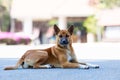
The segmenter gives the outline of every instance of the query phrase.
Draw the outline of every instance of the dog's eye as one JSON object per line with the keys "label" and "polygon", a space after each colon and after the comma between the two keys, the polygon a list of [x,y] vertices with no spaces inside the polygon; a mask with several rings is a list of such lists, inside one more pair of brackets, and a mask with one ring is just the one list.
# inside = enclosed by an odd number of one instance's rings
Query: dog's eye
{"label": "dog's eye", "polygon": [[66,35],[66,37],[69,37],[69,35]]}
{"label": "dog's eye", "polygon": [[60,39],[62,36],[63,35],[59,35]]}

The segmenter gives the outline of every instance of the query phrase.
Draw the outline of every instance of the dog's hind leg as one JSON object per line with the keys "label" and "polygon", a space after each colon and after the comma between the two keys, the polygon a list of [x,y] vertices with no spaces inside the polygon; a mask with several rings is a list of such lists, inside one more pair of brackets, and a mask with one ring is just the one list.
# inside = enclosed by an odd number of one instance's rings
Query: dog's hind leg
{"label": "dog's hind leg", "polygon": [[48,68],[46,69],[52,68],[52,65],[48,64],[44,65],[39,65],[38,69],[39,68],[44,69]]}
{"label": "dog's hind leg", "polygon": [[33,66],[34,69],[45,68],[49,68],[53,67],[49,64],[45,64],[46,59],[47,61],[48,56],[44,57],[43,57],[39,59],[40,60],[36,62]]}
{"label": "dog's hind leg", "polygon": [[52,65],[48,64],[42,65],[40,63],[36,63],[33,67],[34,69],[47,68],[52,68]]}
{"label": "dog's hind leg", "polygon": [[[35,69],[44,68],[51,68],[51,65],[45,63],[48,58],[48,53],[45,51],[39,51],[38,54],[39,52],[38,56],[36,53],[38,59],[33,65],[34,70]],[[44,64],[46,65],[43,65]]]}

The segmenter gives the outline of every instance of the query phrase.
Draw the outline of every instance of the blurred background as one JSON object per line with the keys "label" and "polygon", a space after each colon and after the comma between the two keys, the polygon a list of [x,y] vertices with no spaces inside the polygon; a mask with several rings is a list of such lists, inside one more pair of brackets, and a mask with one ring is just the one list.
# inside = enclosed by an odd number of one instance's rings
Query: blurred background
{"label": "blurred background", "polygon": [[35,45],[43,44],[54,43],[55,37],[52,25],[56,24],[62,29],[66,29],[68,25],[68,28],[72,23],[75,27],[75,29],[73,37],[73,42],[77,43],[78,42],[82,43],[95,42],[119,42],[120,40],[120,0],[110,0],[112,1],[106,0],[74,0],[76,1],[70,0],[49,0],[51,1],[45,0],[0,0],[0,43],[3,44],[8,44],[6,45],[14,44],[18,45],[19,44],[26,44],[24,45],[31,44],[31,43]]}
{"label": "blurred background", "polygon": [[[0,0],[0,47],[5,51],[12,48],[10,46],[14,47],[19,45],[26,46],[39,46],[44,47],[40,45],[43,44],[47,44],[45,45],[54,44],[55,42],[55,37],[53,27],[54,24],[56,24],[61,28],[59,29],[64,29],[68,28],[72,23],[75,27],[74,33],[72,37],[73,41],[76,45],[83,45],[83,47],[88,45],[89,47],[94,46],[93,52],[96,48],[96,44],[100,47],[100,51],[103,46],[107,46],[107,50],[111,51],[115,54],[114,52],[117,48],[117,53],[120,54],[120,48],[118,44],[120,44],[120,0]],[[110,45],[106,45],[107,42]],[[113,48],[116,49],[112,51]],[[7,53],[8,52],[4,52],[4,54]],[[79,46],[77,47],[79,50]],[[114,46],[114,47],[110,47],[110,46]],[[2,48],[5,47],[4,49]],[[86,46],[85,49],[86,51]]]}

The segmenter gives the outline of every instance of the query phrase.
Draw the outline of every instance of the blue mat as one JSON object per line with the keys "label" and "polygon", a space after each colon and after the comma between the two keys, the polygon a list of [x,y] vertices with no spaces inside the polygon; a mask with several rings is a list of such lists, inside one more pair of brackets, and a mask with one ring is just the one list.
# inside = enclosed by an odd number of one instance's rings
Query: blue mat
{"label": "blue mat", "polygon": [[105,60],[89,61],[89,63],[91,63],[100,65],[100,68],[98,69],[90,69],[86,70],[82,69],[62,69],[58,68],[48,69],[24,69],[20,68],[16,70],[3,71],[5,70],[2,69],[6,66],[13,65],[17,62],[18,59],[0,59],[0,80],[120,80],[120,60]]}

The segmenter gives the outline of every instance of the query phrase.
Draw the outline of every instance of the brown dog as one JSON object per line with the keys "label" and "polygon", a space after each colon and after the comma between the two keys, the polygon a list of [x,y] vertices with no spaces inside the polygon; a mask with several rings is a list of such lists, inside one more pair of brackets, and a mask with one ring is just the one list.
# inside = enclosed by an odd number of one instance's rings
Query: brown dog
{"label": "brown dog", "polygon": [[58,25],[54,25],[54,28],[56,36],[56,45],[52,47],[46,49],[40,50],[42,49],[32,50],[28,50],[19,60],[15,66],[11,67],[7,67],[3,70],[12,70],[16,69],[20,66],[22,65],[23,68],[29,68],[31,67],[36,69],[37,68],[52,68],[52,66],[56,67],[67,68],[79,68],[88,69],[90,67],[95,68],[99,68],[99,66],[98,65],[94,65],[86,63],[81,63],[76,60],[76,55],[75,57],[74,51],[72,45],[72,41],[71,36],[73,32],[74,28],[72,24],[68,30],[61,30],[56,26]]}

